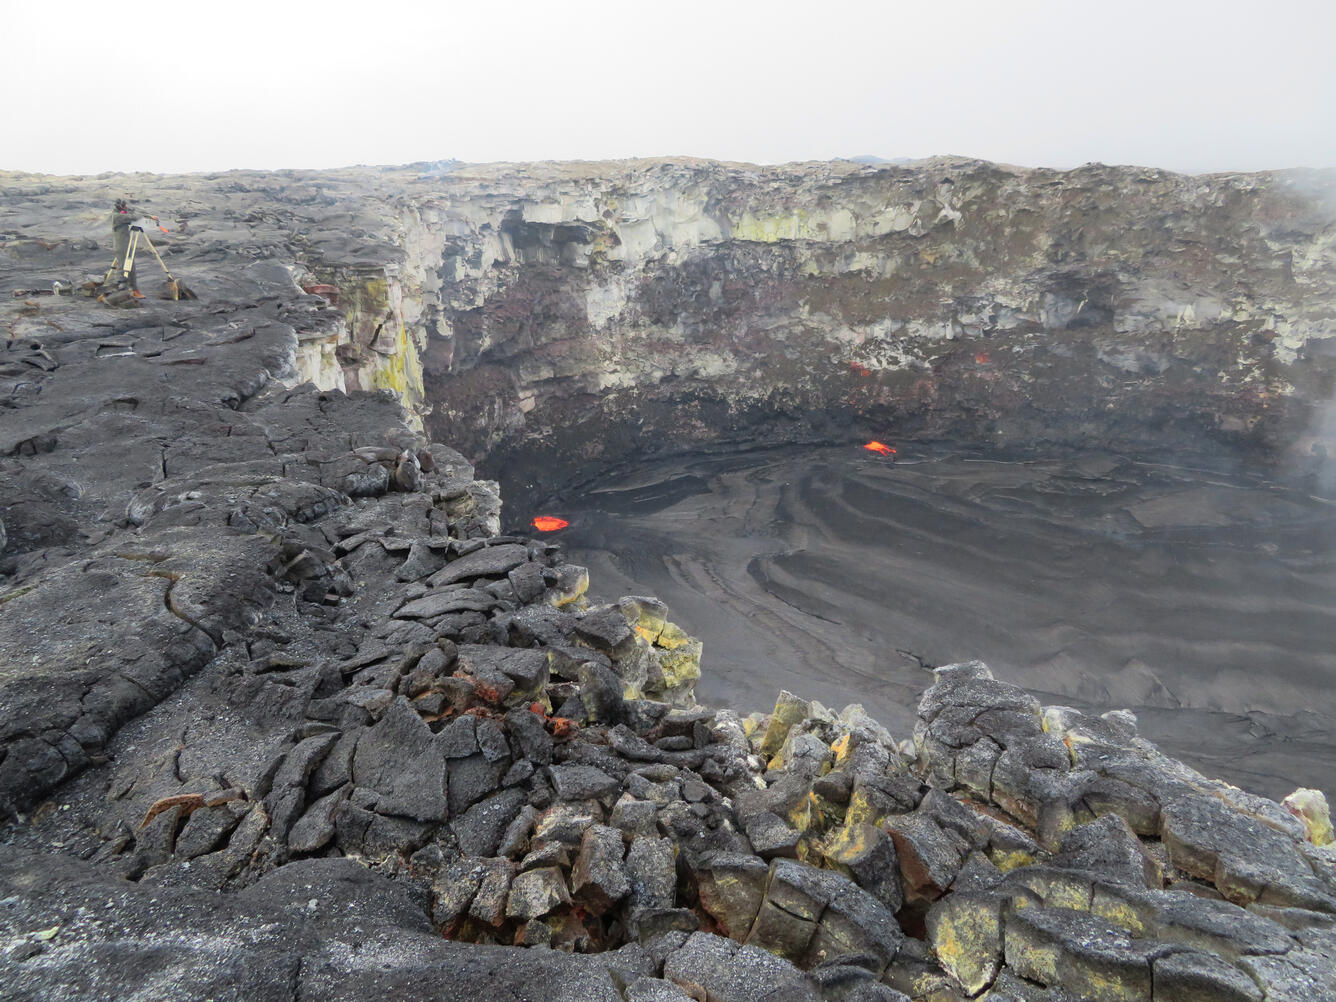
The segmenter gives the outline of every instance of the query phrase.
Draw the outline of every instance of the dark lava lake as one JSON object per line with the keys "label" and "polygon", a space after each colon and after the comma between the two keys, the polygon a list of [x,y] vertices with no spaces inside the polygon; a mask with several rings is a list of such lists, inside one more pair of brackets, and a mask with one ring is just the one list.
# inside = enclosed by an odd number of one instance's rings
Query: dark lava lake
{"label": "dark lava lake", "polygon": [[903,447],[896,463],[852,445],[678,457],[629,468],[546,504],[541,513],[565,517],[572,524],[557,534],[572,561],[590,567],[592,600],[653,593],[668,603],[674,620],[705,642],[700,700],[746,712],[769,709],[781,687],[835,707],[859,701],[899,737],[910,737],[918,694],[932,679],[922,666],[978,658],[1044,700],[1101,711],[1125,706],[1137,712],[1144,736],[1201,770],[1277,798],[1299,785],[1334,789],[1336,692],[1336,504],[1303,488],[1242,474],[1104,455],[1007,460]]}

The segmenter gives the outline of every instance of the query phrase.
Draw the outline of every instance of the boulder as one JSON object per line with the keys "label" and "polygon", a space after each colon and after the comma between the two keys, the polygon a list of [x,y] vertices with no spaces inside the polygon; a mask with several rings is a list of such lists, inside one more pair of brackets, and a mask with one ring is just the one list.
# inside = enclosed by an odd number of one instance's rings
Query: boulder
{"label": "boulder", "polygon": [[675,904],[677,881],[676,856],[671,839],[642,836],[632,839],[625,861],[625,870],[629,883],[629,903],[633,916],[636,912],[669,909]]}
{"label": "boulder", "polygon": [[1161,821],[1161,834],[1173,864],[1194,877],[1212,882],[1227,899],[1243,905],[1256,902],[1336,912],[1336,900],[1313,874],[1313,870],[1292,839],[1257,819],[1230,808],[1215,797],[1184,797],[1165,806]]}
{"label": "boulder", "polygon": [[677,984],[693,997],[711,1002],[816,1002],[819,998],[813,984],[789,963],[755,947],[743,946],[721,937],[698,932],[691,935],[680,949],[669,955],[664,964],[664,978]]}
{"label": "boulder", "polygon": [[740,942],[747,938],[764,899],[770,872],[769,866],[755,856],[736,853],[717,853],[708,857],[694,871],[702,908],[716,921],[727,936]]}
{"label": "boulder", "polygon": [[352,777],[356,785],[377,792],[376,810],[381,813],[400,815],[420,821],[442,821],[447,815],[446,786],[446,761],[430,730],[405,699],[400,697],[391,705],[382,719],[365,733],[357,743],[352,763]]}
{"label": "boulder", "polygon": [[889,818],[884,824],[893,842],[907,902],[927,903],[939,897],[951,886],[960,870],[967,852],[967,845],[957,836],[945,830],[930,817],[917,813]]}
{"label": "boulder", "polygon": [[993,983],[1002,965],[1003,955],[1002,914],[1006,899],[999,895],[959,891],[934,903],[928,911],[926,923],[929,944],[942,967],[968,995],[974,996]]}
{"label": "boulder", "polygon": [[810,704],[786,690],[780,693],[769,721],[757,747],[758,753],[768,759],[778,753],[788,736],[790,730],[808,715]]}
{"label": "boulder", "polygon": [[799,844],[802,838],[802,833],[786,823],[777,815],[769,811],[762,811],[748,819],[745,828],[748,839],[757,855],[766,860],[778,857],[797,858]]}
{"label": "boulder", "polygon": [[564,801],[603,799],[620,793],[621,785],[617,780],[594,766],[571,764],[550,766],[549,771],[554,789],[558,798]]}
{"label": "boulder", "polygon": [[631,887],[624,864],[626,851],[622,833],[616,828],[594,824],[585,831],[571,874],[571,887],[574,898],[580,902],[593,914],[602,914],[631,893]]}
{"label": "boulder", "polygon": [[821,844],[820,850],[829,865],[849,875],[858,886],[867,891],[893,911],[898,911],[903,903],[903,896],[899,862],[893,838],[880,828],[866,824],[852,824],[838,830]]}
{"label": "boulder", "polygon": [[1146,850],[1124,820],[1116,814],[1107,814],[1064,835],[1052,860],[1053,865],[1098,872],[1108,879],[1127,883],[1144,888],[1163,887],[1164,877],[1161,866]]}
{"label": "boulder", "polygon": [[1165,949],[1156,942],[1132,938],[1122,929],[1103,922],[1085,913],[1062,908],[1034,906],[1018,909],[1010,907],[1004,912],[1004,953],[1007,966],[1017,975],[1044,985],[1056,986],[1093,1002],[1152,1002],[1151,962]]}
{"label": "boulder", "polygon": [[522,544],[504,544],[485,546],[450,561],[427,580],[431,587],[438,588],[458,582],[486,577],[496,578],[505,576],[508,572],[528,561],[528,550]]}
{"label": "boulder", "polygon": [[540,867],[519,873],[511,883],[505,911],[507,917],[524,921],[542,917],[560,907],[570,904],[571,900],[562,871],[555,867]]}
{"label": "boulder", "polygon": [[507,860],[497,859],[480,860],[482,872],[480,881],[469,906],[468,915],[473,919],[488,926],[499,927],[505,921],[511,884],[516,875],[516,866]]}
{"label": "boulder", "polygon": [[523,790],[509,789],[500,791],[484,798],[471,806],[461,815],[454,817],[450,824],[460,848],[466,855],[484,857],[497,855],[504,835],[519,814],[527,799]]}

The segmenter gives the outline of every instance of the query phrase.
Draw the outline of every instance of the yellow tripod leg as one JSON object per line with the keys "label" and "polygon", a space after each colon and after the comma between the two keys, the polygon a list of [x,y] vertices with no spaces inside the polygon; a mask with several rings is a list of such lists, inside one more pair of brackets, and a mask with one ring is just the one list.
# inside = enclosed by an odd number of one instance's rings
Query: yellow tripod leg
{"label": "yellow tripod leg", "polygon": [[143,239],[145,243],[153,254],[159,264],[162,268],[168,279],[174,281],[172,274],[165,264],[161,256],[152,242],[145,233]]}
{"label": "yellow tripod leg", "polygon": [[173,300],[188,299],[195,298],[194,293],[182,285],[174,276],[165,264],[160,254],[147,234],[142,234],[144,242],[148,247],[167,276],[170,295]]}
{"label": "yellow tripod leg", "polygon": [[134,259],[141,232],[136,230],[131,232],[131,237],[124,264],[122,276],[123,280],[128,281],[132,272]]}
{"label": "yellow tripod leg", "polygon": [[[128,270],[126,267],[126,261],[124,257],[114,256],[112,264],[109,268],[104,277],[101,283],[104,286],[111,284],[113,276],[118,271],[118,258],[123,275],[128,275]],[[133,242],[133,234],[131,234],[132,240],[127,246],[126,256],[130,255],[130,248]]]}

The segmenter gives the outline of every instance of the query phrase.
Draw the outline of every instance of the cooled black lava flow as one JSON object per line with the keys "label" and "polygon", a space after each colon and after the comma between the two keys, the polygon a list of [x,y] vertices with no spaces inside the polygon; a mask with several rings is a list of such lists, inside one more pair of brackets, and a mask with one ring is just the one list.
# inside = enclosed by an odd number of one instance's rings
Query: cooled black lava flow
{"label": "cooled black lava flow", "polygon": [[[548,502],[543,512],[571,520],[558,536],[573,561],[589,566],[598,600],[645,592],[665,599],[679,623],[706,642],[701,700],[746,711],[767,709],[781,687],[835,706],[858,701],[902,736],[908,736],[918,692],[931,681],[922,666],[980,657],[998,674],[1059,702],[1100,710],[1127,705],[1140,715],[1143,732],[1168,753],[1267,796],[1283,796],[1297,785],[1328,786],[1336,760],[1336,731],[1329,724],[1336,702],[1336,505],[1297,486],[1279,486],[1259,477],[1101,455],[994,461],[938,449],[888,460],[850,445],[658,460]],[[511,509],[513,519],[541,513]]]}

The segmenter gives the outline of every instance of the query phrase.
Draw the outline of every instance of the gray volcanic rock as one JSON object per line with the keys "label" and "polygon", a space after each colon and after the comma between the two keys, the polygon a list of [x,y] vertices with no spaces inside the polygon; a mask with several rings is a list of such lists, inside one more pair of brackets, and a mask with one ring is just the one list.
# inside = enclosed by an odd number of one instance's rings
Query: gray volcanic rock
{"label": "gray volcanic rock", "polygon": [[377,793],[376,807],[382,813],[408,816],[420,821],[439,820],[446,817],[446,759],[426,724],[404,699],[394,702],[381,720],[361,736],[357,744],[352,767],[352,779],[360,788]]}
{"label": "gray volcanic rock", "polygon": [[762,950],[747,946],[740,946],[725,939],[705,933],[695,933],[666,961],[664,976],[697,997],[702,993],[708,999],[717,999],[721,1002],[760,1002],[767,999],[776,1002],[799,1002],[817,998],[815,990],[792,966]]}
{"label": "gray volcanic rock", "polygon": [[[290,1000],[295,992],[325,999],[477,999],[502,991],[523,992],[540,983],[549,999],[618,1001],[621,996],[605,965],[594,958],[573,957],[553,951],[529,952],[443,942],[405,893],[388,880],[346,860],[320,860],[288,866],[239,895],[221,896],[186,889],[168,890],[109,880],[85,864],[54,856],[7,852],[0,853],[0,888],[10,905],[0,913],[0,935],[32,946],[0,959],[7,999],[26,1000],[129,998],[154,984],[159,998],[230,997],[252,1000]],[[389,970],[365,957],[396,958]],[[80,914],[98,914],[98,922],[81,921]]]}
{"label": "gray volcanic rock", "polygon": [[[518,454],[542,439],[557,463],[627,450],[626,430],[700,440],[739,433],[715,418],[804,415],[776,435],[805,435],[866,389],[859,411],[1033,439],[1096,407],[1140,408],[1113,436],[1186,414],[1234,445],[1264,442],[1301,424],[1325,367],[1326,316],[1306,298],[1327,293],[1325,209],[1305,197],[1300,174],[1195,180],[1099,167],[1063,175],[936,160],[910,168],[792,167],[757,172],[684,162],[632,169],[544,166],[525,179],[491,167],[427,176],[404,170],[165,179],[154,196],[176,200],[182,234],[166,248],[202,299],[117,309],[29,291],[0,309],[9,337],[0,360],[0,931],[0,983],[12,998],[216,997],[666,999],[1049,998],[1320,998],[1336,995],[1336,855],[1320,794],[1280,805],[1203,776],[1159,753],[1124,711],[1097,717],[1042,703],[977,662],[941,667],[920,704],[912,742],[900,742],[855,705],[838,712],[790,693],[753,718],[693,706],[702,650],[651,597],[589,606],[589,575],[545,541],[500,533],[500,490],[422,425],[474,452],[508,437]],[[0,274],[33,291],[46,268],[92,270],[105,257],[85,212],[123,178],[34,183],[7,175],[0,207]],[[1165,243],[1209,242],[1169,279]],[[1247,260],[1256,288],[1237,297],[1225,259]],[[1020,387],[1050,365],[1052,381],[1023,401]],[[1006,236],[978,224],[1001,211],[1013,220]],[[1105,197],[1125,200],[1114,242]]]}

